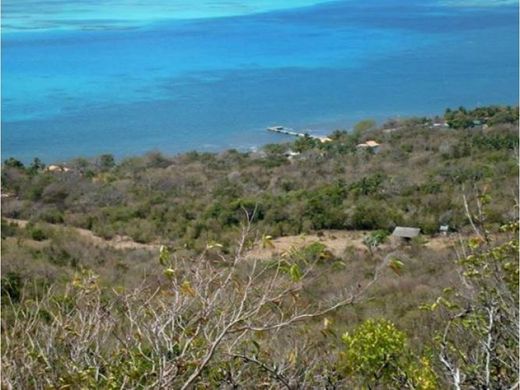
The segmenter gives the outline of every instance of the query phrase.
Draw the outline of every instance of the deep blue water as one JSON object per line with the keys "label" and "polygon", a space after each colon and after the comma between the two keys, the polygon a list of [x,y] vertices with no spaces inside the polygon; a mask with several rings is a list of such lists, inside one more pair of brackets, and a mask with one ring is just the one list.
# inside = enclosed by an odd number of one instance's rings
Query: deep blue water
{"label": "deep blue water", "polygon": [[209,18],[157,21],[119,28],[112,26],[93,31],[82,28],[13,30],[2,34],[2,158],[12,156],[27,161],[37,156],[48,162],[109,152],[121,157],[156,149],[169,154],[189,150],[217,150],[227,148],[247,148],[287,138],[265,132],[264,127],[275,124],[314,129],[318,133],[349,127],[358,120],[369,117],[380,120],[397,116],[441,114],[446,107],[473,106],[488,104],[518,104],[518,11],[516,6],[506,5],[489,7],[449,6],[434,0],[348,0],[268,12]]}

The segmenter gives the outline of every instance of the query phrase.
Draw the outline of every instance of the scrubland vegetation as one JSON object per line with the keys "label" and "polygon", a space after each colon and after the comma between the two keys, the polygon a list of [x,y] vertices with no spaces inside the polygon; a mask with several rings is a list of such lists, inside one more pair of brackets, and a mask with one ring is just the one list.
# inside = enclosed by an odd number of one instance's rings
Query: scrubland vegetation
{"label": "scrubland vegetation", "polygon": [[[352,132],[335,131],[327,144],[311,138],[300,138],[291,143],[268,145],[257,152],[189,153],[169,158],[157,152],[116,162],[110,155],[67,162],[68,171],[49,170],[37,158],[28,167],[14,159],[5,160],[2,175],[2,387],[16,389],[236,388],[497,389],[514,388],[518,377],[518,108],[489,107],[472,110],[448,110],[443,118],[390,121],[379,127],[369,120],[359,123]],[[275,237],[321,232],[331,229],[366,232],[362,248],[345,239],[338,254],[321,242],[276,251]],[[420,227],[423,234],[405,245],[387,237],[397,225]],[[272,251],[270,259],[258,259],[248,255],[253,248]],[[123,237],[144,245],[123,248],[112,244]],[[379,149],[357,148],[358,143],[377,140]],[[449,237],[439,238],[439,225],[449,225]],[[95,240],[76,228],[85,229],[109,241]]]}

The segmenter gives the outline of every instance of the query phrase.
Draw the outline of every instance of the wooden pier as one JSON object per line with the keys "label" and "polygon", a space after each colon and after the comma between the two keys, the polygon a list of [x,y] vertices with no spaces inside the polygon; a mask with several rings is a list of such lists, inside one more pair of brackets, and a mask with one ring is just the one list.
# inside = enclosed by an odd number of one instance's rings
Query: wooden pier
{"label": "wooden pier", "polygon": [[288,135],[301,137],[305,137],[305,133],[299,133],[295,131],[292,129],[281,126],[273,126],[266,129],[269,131],[284,134]]}
{"label": "wooden pier", "polygon": [[318,136],[312,135],[308,133],[303,133],[292,130],[294,129],[283,127],[285,126],[273,126],[267,128],[267,131],[294,136],[300,137],[304,137],[307,136],[314,139],[320,140],[322,143],[331,141],[331,139],[327,137],[323,136]]}

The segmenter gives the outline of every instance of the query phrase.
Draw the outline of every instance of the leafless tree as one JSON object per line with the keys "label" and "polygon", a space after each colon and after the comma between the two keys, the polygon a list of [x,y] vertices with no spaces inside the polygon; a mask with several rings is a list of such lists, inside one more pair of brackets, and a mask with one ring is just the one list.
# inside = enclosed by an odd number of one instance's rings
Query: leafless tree
{"label": "leafless tree", "polygon": [[[117,388],[191,388],[196,384],[212,385],[227,382],[230,387],[244,385],[254,375],[275,387],[298,388],[310,381],[330,381],[321,369],[312,377],[312,369],[320,364],[320,357],[311,355],[298,365],[283,351],[284,359],[274,358],[289,333],[293,334],[299,325],[360,301],[379,276],[377,269],[372,280],[340,292],[334,299],[319,303],[308,302],[304,294],[306,283],[319,275],[315,264],[294,264],[287,268],[287,261],[265,261],[246,259],[243,251],[252,228],[248,217],[233,257],[208,255],[209,250],[218,253],[219,245],[214,242],[197,259],[183,259],[162,249],[161,261],[164,272],[164,283],[154,291],[144,285],[130,292],[113,291],[109,299],[94,275],[88,274],[73,281],[64,295],[58,298],[52,290],[26,307],[11,305],[9,318],[4,318],[2,358],[3,372],[2,381],[6,388],[50,387],[79,382],[95,385],[117,382]],[[293,353],[303,354],[308,342],[303,339]]]}

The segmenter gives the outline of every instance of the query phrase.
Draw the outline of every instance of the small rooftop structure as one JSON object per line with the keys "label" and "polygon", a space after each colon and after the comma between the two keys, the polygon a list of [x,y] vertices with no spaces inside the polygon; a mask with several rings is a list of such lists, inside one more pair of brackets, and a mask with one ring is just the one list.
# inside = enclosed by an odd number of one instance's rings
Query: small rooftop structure
{"label": "small rooftop structure", "polygon": [[50,165],[47,167],[47,171],[51,172],[62,171],[62,167],[57,165]]}
{"label": "small rooftop structure", "polygon": [[420,233],[420,228],[408,227],[399,227],[399,226],[394,229],[392,236],[397,237],[408,240],[418,236]]}
{"label": "small rooftop structure", "polygon": [[368,142],[367,140],[365,144],[369,147],[378,147],[380,144],[373,140],[369,140]]}
{"label": "small rooftop structure", "polygon": [[360,148],[375,148],[380,146],[381,145],[377,142],[373,140],[369,140],[364,143],[358,144],[357,147]]}
{"label": "small rooftop structure", "polygon": [[317,136],[319,137],[315,137],[320,140],[321,143],[331,142],[332,140],[331,138],[324,136],[323,137]]}
{"label": "small rooftop structure", "polygon": [[50,165],[45,169],[49,172],[67,172],[71,171],[71,169],[67,167],[59,165]]}
{"label": "small rooftop structure", "polygon": [[355,147],[361,150],[371,150],[376,153],[379,151],[380,144],[377,142],[373,140],[369,140],[364,143],[359,144]]}
{"label": "small rooftop structure", "polygon": [[299,155],[300,155],[300,152],[295,152],[291,150],[289,150],[284,153],[285,157],[286,157],[290,160]]}
{"label": "small rooftop structure", "polygon": [[443,121],[441,122],[434,122],[432,125],[433,128],[442,128],[440,127],[448,128],[449,126],[447,122]]}

